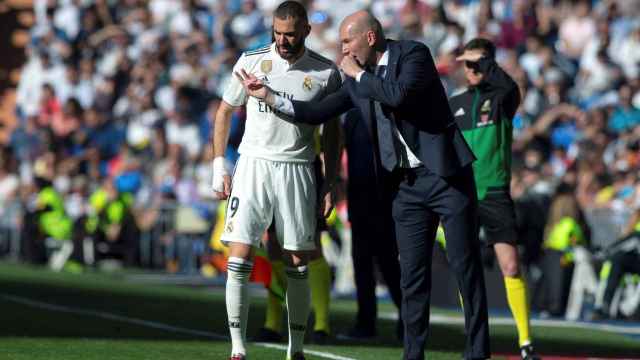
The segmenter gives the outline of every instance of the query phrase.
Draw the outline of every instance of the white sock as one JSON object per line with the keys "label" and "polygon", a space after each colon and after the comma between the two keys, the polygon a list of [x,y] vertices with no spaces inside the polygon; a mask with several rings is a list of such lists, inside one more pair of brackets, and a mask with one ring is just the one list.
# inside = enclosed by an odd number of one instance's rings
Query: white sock
{"label": "white sock", "polygon": [[310,310],[310,289],[308,281],[308,271],[307,266],[301,266],[297,267],[286,267],[287,281],[286,301],[288,313],[289,339],[288,358],[297,352],[303,351],[303,345],[306,327]]}
{"label": "white sock", "polygon": [[248,314],[250,301],[248,289],[248,281],[252,270],[253,264],[251,261],[235,257],[229,257],[227,268],[226,297],[226,303],[228,318],[228,323],[232,344],[232,348],[231,355],[240,354],[246,355],[246,350],[245,345]]}

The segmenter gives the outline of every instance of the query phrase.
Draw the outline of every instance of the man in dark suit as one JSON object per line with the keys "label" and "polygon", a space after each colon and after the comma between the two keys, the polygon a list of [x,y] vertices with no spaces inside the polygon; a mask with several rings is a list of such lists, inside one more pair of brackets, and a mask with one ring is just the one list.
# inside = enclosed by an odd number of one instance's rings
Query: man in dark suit
{"label": "man in dark suit", "polygon": [[[427,47],[417,42],[386,40],[379,22],[369,12],[361,11],[348,16],[342,23],[340,30],[343,58],[340,67],[347,78],[341,89],[319,101],[301,102],[270,90],[262,81],[247,73],[237,74],[243,81],[248,94],[261,99],[275,110],[292,116],[291,121],[315,124],[321,123],[352,108],[358,108],[363,118],[369,121],[369,130],[373,142],[376,168],[391,171],[397,178],[392,208],[401,265],[402,313],[405,328],[404,360],[424,359],[424,348],[428,336],[431,277],[431,256],[438,223],[442,222],[447,240],[447,253],[461,293],[465,315],[466,341],[464,357],[468,359],[484,359],[490,357],[486,299],[477,232],[477,199],[471,163],[474,157],[456,124],[449,108],[446,95]],[[295,71],[294,63],[289,71]]]}

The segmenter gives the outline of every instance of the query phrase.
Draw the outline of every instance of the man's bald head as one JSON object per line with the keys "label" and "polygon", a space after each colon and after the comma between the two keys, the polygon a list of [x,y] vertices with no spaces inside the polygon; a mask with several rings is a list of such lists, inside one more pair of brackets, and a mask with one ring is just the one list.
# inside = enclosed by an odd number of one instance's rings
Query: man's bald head
{"label": "man's bald head", "polygon": [[346,17],[342,22],[341,27],[348,31],[353,35],[357,35],[362,34],[366,32],[371,31],[375,34],[377,39],[384,40],[384,34],[382,27],[380,23],[370,12],[363,10],[354,13]]}
{"label": "man's bald head", "polygon": [[340,38],[343,55],[353,58],[361,66],[370,66],[375,65],[386,47],[386,42],[381,25],[377,19],[367,11],[358,11],[348,16],[342,21],[340,29]]}

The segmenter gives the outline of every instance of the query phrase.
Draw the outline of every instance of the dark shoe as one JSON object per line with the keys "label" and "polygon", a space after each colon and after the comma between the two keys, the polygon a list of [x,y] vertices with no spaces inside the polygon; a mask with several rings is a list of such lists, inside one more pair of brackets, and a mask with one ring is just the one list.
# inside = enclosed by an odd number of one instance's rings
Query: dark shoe
{"label": "dark shoe", "polygon": [[228,359],[231,360],[246,360],[246,356],[242,354],[234,354]]}
{"label": "dark shoe", "polygon": [[341,334],[337,336],[339,339],[348,340],[365,340],[372,339],[378,335],[375,329],[365,328],[356,326],[350,330],[345,334]]}
{"label": "dark shoe", "polygon": [[295,352],[291,357],[287,357],[287,360],[305,360],[305,356],[304,356],[303,352]]}
{"label": "dark shoe", "polygon": [[257,342],[278,343],[282,342],[282,338],[281,334],[275,331],[268,328],[259,328],[258,334],[254,337],[254,341]]}
{"label": "dark shoe", "polygon": [[520,353],[523,360],[541,360],[540,356],[537,355],[534,350],[533,345],[530,344],[523,346],[520,349]]}
{"label": "dark shoe", "polygon": [[330,338],[330,337],[329,333],[323,330],[315,330],[311,335],[311,341],[315,344],[321,345],[325,345],[329,342]]}

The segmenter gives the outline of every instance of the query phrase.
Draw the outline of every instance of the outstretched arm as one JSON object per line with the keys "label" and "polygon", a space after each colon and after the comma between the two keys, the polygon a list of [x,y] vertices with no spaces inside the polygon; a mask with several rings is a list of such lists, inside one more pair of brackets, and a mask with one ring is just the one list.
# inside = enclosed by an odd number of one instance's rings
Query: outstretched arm
{"label": "outstretched arm", "polygon": [[[406,53],[401,64],[401,70],[397,78],[393,81],[387,79],[383,79],[368,72],[361,73],[360,80],[356,82],[356,91],[359,96],[371,98],[391,107],[397,107],[406,102],[420,97],[433,81],[440,81],[432,59],[426,46],[419,44]],[[346,71],[345,62],[354,61],[348,57],[345,57],[341,66],[347,75],[355,78],[357,75]]]}
{"label": "outstretched arm", "polygon": [[282,96],[267,86],[253,75],[243,71],[234,73],[242,83],[247,94],[263,101],[268,105],[292,117],[292,122],[304,123],[316,125],[324,123],[352,108],[353,104],[346,88],[343,86],[337,91],[332,93],[318,101],[292,101]]}

